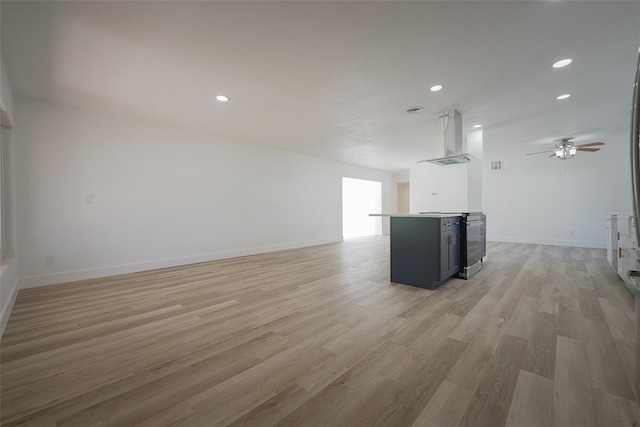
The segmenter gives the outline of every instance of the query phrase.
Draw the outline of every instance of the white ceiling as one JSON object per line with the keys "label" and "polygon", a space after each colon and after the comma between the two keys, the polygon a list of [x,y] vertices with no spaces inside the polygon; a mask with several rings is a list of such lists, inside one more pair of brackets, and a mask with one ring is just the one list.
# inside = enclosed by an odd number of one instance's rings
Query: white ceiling
{"label": "white ceiling", "polygon": [[[433,155],[433,113],[454,108],[462,113],[465,131],[476,123],[483,123],[485,144],[501,144],[523,153],[536,151],[562,136],[578,136],[577,143],[603,139],[611,133],[628,132],[632,85],[640,42],[640,2],[591,1],[295,2],[1,2],[2,55],[15,94],[231,139],[386,170],[404,170]],[[575,61],[565,69],[551,69],[553,61],[568,57]],[[418,105],[425,107],[421,115],[404,115],[403,109]],[[220,92],[233,98],[225,105],[214,100]],[[438,82],[446,86],[441,92],[431,93],[429,87]],[[571,93],[569,100],[556,101],[556,95]]]}

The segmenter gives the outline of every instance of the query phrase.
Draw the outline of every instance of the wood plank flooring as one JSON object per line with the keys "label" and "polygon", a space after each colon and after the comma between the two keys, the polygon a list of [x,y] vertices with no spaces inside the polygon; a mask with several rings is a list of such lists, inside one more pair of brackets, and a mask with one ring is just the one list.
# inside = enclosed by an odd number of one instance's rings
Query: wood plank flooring
{"label": "wood plank flooring", "polygon": [[489,244],[488,263],[470,280],[453,279],[435,292],[389,282],[389,239],[383,236],[351,240],[340,243],[20,291],[1,343],[1,421],[3,426],[29,425],[40,426],[390,426],[639,426],[640,420],[633,374],[635,339],[635,301],[606,261],[604,250],[498,243]]}

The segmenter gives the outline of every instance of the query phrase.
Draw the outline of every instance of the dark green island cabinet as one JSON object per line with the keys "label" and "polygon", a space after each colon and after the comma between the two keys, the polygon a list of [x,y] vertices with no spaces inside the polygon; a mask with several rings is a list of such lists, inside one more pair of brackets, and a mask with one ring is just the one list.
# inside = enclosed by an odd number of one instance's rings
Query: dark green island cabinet
{"label": "dark green island cabinet", "polygon": [[390,219],[390,251],[391,281],[397,283],[429,289],[435,289],[460,271],[461,258],[460,245],[460,228],[461,216],[435,217],[416,215],[397,216],[392,215]]}

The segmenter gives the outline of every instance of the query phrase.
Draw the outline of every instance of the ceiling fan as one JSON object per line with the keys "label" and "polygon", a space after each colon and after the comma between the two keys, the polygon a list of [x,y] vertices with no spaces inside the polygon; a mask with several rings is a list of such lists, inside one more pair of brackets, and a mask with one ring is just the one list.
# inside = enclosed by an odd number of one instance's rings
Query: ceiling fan
{"label": "ceiling fan", "polygon": [[577,151],[592,152],[600,151],[600,148],[593,148],[597,146],[605,145],[605,142],[596,142],[577,145],[574,145],[573,141],[574,137],[566,137],[553,141],[556,142],[555,147],[544,151],[529,153],[526,155],[531,155],[547,153],[553,153],[548,157],[556,157],[562,160],[570,159],[576,155]]}

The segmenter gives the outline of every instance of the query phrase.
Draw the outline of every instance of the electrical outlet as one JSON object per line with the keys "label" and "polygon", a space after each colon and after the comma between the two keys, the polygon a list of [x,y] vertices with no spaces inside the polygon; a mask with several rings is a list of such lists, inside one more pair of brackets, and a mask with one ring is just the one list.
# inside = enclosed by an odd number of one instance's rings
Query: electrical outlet
{"label": "electrical outlet", "polygon": [[51,265],[55,264],[55,257],[53,256],[45,256],[45,265]]}
{"label": "electrical outlet", "polygon": [[85,196],[84,200],[85,204],[89,205],[93,204],[93,195],[85,195]]}

